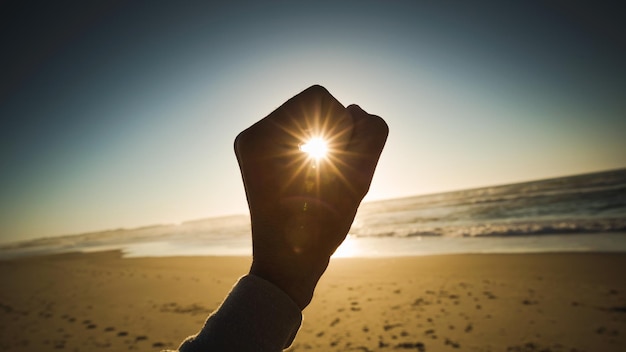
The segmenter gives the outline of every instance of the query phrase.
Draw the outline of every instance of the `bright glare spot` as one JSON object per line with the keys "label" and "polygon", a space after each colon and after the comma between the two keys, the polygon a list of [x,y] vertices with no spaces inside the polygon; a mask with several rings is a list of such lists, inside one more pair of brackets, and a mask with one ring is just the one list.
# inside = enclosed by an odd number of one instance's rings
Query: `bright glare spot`
{"label": "bright glare spot", "polygon": [[358,253],[359,255],[359,250],[356,243],[356,240],[352,239],[350,235],[348,234],[344,241],[337,249],[332,256],[334,258],[356,257]]}
{"label": "bright glare spot", "polygon": [[319,137],[314,137],[304,144],[300,145],[300,150],[306,153],[311,157],[316,159],[320,159],[325,157],[328,151],[328,147],[326,142],[323,138]]}

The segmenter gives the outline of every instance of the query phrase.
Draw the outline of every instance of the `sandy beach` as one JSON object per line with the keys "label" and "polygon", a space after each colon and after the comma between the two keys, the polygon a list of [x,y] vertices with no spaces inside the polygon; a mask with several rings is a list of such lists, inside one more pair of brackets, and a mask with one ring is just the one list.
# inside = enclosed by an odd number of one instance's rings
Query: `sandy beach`
{"label": "sandy beach", "polygon": [[[439,351],[626,351],[626,254],[562,254],[459,255],[385,258],[335,258],[320,283],[312,304],[305,310],[303,325],[290,351],[367,351],[390,350]],[[247,271],[251,258],[237,257],[184,257],[123,259],[118,251],[83,254],[71,254],[0,261],[0,278],[3,284],[0,294],[0,351],[156,351],[177,346],[184,337],[198,330],[209,313],[216,309],[235,281]]]}

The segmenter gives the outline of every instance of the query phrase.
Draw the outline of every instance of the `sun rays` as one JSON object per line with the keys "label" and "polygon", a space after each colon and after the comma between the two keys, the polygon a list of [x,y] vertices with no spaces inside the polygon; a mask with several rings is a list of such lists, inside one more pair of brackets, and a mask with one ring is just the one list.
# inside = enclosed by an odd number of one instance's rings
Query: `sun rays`
{"label": "sun rays", "polygon": [[311,158],[317,161],[326,157],[328,152],[328,142],[324,138],[320,137],[314,137],[299,146],[300,151],[304,152]]}
{"label": "sun rays", "polygon": [[351,116],[347,113],[329,106],[317,106],[312,108],[305,108],[301,106],[295,106],[290,108],[276,125],[288,136],[286,143],[282,143],[281,151],[275,156],[289,176],[281,186],[285,189],[302,187],[303,194],[316,198],[329,182],[340,182],[352,190],[354,186],[353,182],[348,175],[355,166],[354,162],[348,160],[360,159],[361,156],[349,151],[348,145],[351,141],[354,126]]}

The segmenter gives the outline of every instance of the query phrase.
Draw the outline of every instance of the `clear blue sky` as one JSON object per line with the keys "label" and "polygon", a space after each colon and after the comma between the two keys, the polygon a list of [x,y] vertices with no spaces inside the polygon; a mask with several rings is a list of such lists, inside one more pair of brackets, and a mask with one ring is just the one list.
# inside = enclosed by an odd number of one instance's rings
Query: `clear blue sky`
{"label": "clear blue sky", "polygon": [[473,3],[441,1],[427,6],[418,1],[316,1],[305,4],[295,1],[242,2],[178,1],[92,1],[82,2],[8,1],[0,5],[1,66],[0,93],[1,138],[0,163],[0,241],[4,241],[162,223],[247,212],[245,197],[232,147],[236,134],[267,114],[291,96],[313,84],[322,84],[345,105],[356,103],[368,111],[383,117],[391,127],[389,139],[367,199],[382,199],[626,167],[626,30],[623,12],[598,4],[580,5],[570,1]]}

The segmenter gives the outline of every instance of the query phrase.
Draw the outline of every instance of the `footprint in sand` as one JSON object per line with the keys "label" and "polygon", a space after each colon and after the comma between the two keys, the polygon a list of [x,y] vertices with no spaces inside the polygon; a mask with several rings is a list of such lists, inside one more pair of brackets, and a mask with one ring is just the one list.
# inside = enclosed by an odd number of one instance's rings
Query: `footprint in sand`
{"label": "footprint in sand", "polygon": [[485,291],[483,292],[485,296],[489,299],[495,299],[496,297],[492,292],[488,291]]}
{"label": "footprint in sand", "polygon": [[55,349],[64,349],[65,347],[65,341],[55,341],[54,344],[53,343]]}
{"label": "footprint in sand", "polygon": [[437,334],[436,336],[436,331],[434,329],[430,329],[425,331],[425,335],[430,337],[430,338],[434,340],[438,338]]}
{"label": "footprint in sand", "polygon": [[408,342],[398,344],[393,348],[398,349],[416,349],[420,352],[424,352],[425,350],[425,345],[421,342],[412,343]]}
{"label": "footprint in sand", "polygon": [[524,299],[522,302],[523,305],[534,305],[538,304],[538,301],[529,299]]}
{"label": "footprint in sand", "polygon": [[446,344],[444,345],[448,345],[454,348],[460,348],[460,344],[457,342],[451,340],[447,338],[446,338],[444,343]]}
{"label": "footprint in sand", "polygon": [[397,327],[401,327],[403,325],[398,323],[396,324],[387,324],[383,326],[383,329],[386,331],[388,331],[392,329]]}
{"label": "footprint in sand", "polygon": [[614,329],[613,330],[609,330],[609,329],[603,326],[599,328],[594,331],[599,335],[607,335],[613,337],[617,336],[619,335],[619,331]]}
{"label": "footprint in sand", "polygon": [[[527,342],[526,344],[520,345],[509,346],[506,351],[509,352],[533,352],[548,351],[546,352],[555,351],[562,351],[563,346],[559,344],[556,344],[551,347],[555,348],[555,349],[532,342]],[[571,351],[579,351],[572,347]]]}

